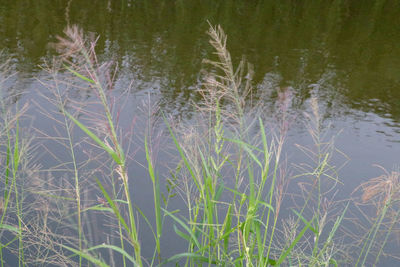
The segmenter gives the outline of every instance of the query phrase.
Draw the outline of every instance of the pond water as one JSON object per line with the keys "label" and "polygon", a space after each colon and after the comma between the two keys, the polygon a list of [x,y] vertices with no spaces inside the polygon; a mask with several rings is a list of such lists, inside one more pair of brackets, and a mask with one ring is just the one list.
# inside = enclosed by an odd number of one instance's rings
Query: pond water
{"label": "pond water", "polygon": [[[361,183],[382,174],[381,170],[371,165],[378,164],[390,171],[399,165],[400,156],[400,1],[392,0],[360,1],[284,1],[266,0],[262,1],[216,0],[166,1],[95,0],[91,1],[57,0],[30,1],[26,0],[2,0],[0,4],[0,58],[4,61],[10,58],[10,66],[15,75],[5,84],[6,94],[15,95],[13,104],[30,103],[29,115],[34,128],[49,132],[53,131],[53,122],[46,119],[37,107],[52,109],[40,95],[48,90],[38,81],[49,80],[49,74],[42,68],[57,54],[51,44],[60,36],[67,25],[79,25],[88,36],[99,36],[96,50],[100,62],[112,61],[118,64],[119,69],[114,83],[115,95],[122,94],[129,87],[126,108],[129,112],[121,116],[129,120],[148,95],[157,100],[164,113],[189,121],[192,117],[192,103],[198,102],[200,98],[196,90],[200,84],[204,58],[212,58],[213,49],[209,44],[209,37],[206,33],[210,24],[222,26],[228,37],[228,48],[236,65],[243,57],[254,66],[254,97],[265,99],[265,105],[274,111],[278,88],[289,88],[293,97],[289,112],[296,118],[291,124],[287,144],[306,144],[310,142],[302,113],[309,111],[310,97],[318,97],[324,124],[332,135],[340,132],[336,140],[336,147],[350,159],[338,174],[345,185],[340,193],[347,197]],[[57,162],[38,148],[38,163],[49,169]],[[289,148],[286,153],[289,162],[301,161],[304,156]],[[146,207],[148,195],[143,191],[137,193],[138,206]],[[94,93],[89,91],[75,93],[78,100],[92,99]],[[143,245],[144,255],[151,256],[153,243],[149,241]],[[152,190],[148,181],[138,181],[135,186]],[[145,175],[145,169],[132,169],[133,175]],[[137,154],[139,162],[145,163],[144,153],[140,150]],[[161,153],[158,161],[168,161],[168,156]],[[68,155],[60,149],[59,161]],[[174,249],[169,247],[166,254],[174,254]]]}

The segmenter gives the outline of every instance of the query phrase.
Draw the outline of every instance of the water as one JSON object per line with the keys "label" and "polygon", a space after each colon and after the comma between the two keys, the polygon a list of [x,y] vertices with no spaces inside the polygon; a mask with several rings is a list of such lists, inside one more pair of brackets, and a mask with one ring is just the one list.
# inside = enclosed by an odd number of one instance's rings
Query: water
{"label": "water", "polygon": [[[1,59],[11,58],[11,69],[17,73],[5,86],[9,94],[19,94],[12,100],[19,105],[29,101],[33,107],[29,111],[36,128],[51,132],[53,125],[34,107],[39,105],[50,109],[37,92],[48,92],[37,80],[47,80],[48,74],[40,68],[56,54],[51,45],[67,25],[78,24],[87,35],[99,36],[96,49],[100,61],[115,61],[120,68],[115,81],[115,95],[121,94],[127,87],[131,88],[127,98],[125,121],[129,121],[136,109],[150,92],[152,99],[160,100],[161,110],[187,121],[193,116],[191,101],[198,102],[200,98],[196,90],[200,83],[200,71],[204,66],[201,60],[212,57],[212,49],[205,34],[210,24],[221,24],[228,36],[228,47],[236,64],[244,57],[254,65],[254,96],[264,101],[266,106],[273,110],[277,97],[277,88],[291,88],[294,98],[289,111],[298,118],[292,123],[288,143],[308,143],[309,139],[304,126],[301,113],[309,110],[309,100],[312,95],[318,97],[325,126],[334,134],[342,130],[335,145],[351,159],[339,173],[346,186],[341,194],[346,197],[361,183],[382,173],[371,164],[378,164],[389,170],[399,164],[400,142],[400,25],[400,1],[367,1],[361,5],[358,1],[216,1],[212,0],[176,1],[99,1],[47,0],[36,2],[21,0],[3,0],[0,5],[0,41]],[[74,94],[75,98],[80,100],[93,98],[93,92],[85,91]],[[47,168],[53,163],[40,151],[40,163]],[[289,149],[287,153],[289,159],[301,160],[301,155]],[[146,193],[137,192],[139,205],[146,205]],[[149,183],[141,180],[139,187],[149,188]],[[145,175],[143,170],[133,169],[134,174]],[[138,159],[145,157],[142,152],[138,152]],[[159,160],[164,161],[161,153]],[[145,254],[152,254],[145,249]]]}

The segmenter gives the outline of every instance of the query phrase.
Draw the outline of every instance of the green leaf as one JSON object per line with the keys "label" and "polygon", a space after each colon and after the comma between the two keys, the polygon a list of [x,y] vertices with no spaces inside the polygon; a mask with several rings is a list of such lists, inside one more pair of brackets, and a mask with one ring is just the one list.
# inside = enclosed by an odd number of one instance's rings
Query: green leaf
{"label": "green leaf", "polygon": [[272,266],[276,266],[277,261],[273,259],[269,258],[268,259],[267,261],[269,265],[270,264]]}
{"label": "green leaf", "polygon": [[18,235],[16,236],[7,243],[5,244],[0,244],[0,250],[4,248],[6,248],[15,241],[19,239],[19,236]]}
{"label": "green leaf", "polygon": [[[293,209],[291,209],[293,213],[294,213],[306,224],[309,222],[299,213]],[[313,227],[310,226],[310,230],[316,234],[318,234],[318,230]]]}
{"label": "green leaf", "polygon": [[273,212],[275,212],[274,209],[275,208],[271,205],[263,201],[259,200],[258,200],[256,204],[258,204],[256,205],[260,204],[264,206]]}
{"label": "green leaf", "polygon": [[77,72],[65,65],[64,66],[65,68],[76,76],[83,80],[93,84],[95,84],[95,81]]}
{"label": "green leaf", "polygon": [[0,229],[2,229],[17,233],[18,235],[20,232],[20,231],[18,227],[6,224],[0,224]]}
{"label": "green leaf", "polygon": [[130,261],[135,265],[133,266],[139,266],[132,256],[130,256],[130,254],[121,248],[113,245],[103,244],[86,249],[88,250],[86,251],[90,251],[95,250],[100,248],[111,249],[115,251],[120,253],[121,254]]}
{"label": "green leaf", "polygon": [[114,199],[113,201],[117,203],[128,204],[128,202],[124,200],[118,199]]}
{"label": "green leaf", "polygon": [[191,242],[191,238],[190,235],[184,233],[177,228],[176,225],[173,225],[174,230],[176,234],[180,236],[182,238],[188,241],[189,242]]}
{"label": "green leaf", "polygon": [[335,265],[333,266],[338,267],[338,265],[337,261],[331,258],[329,261],[329,263]]}
{"label": "green leaf", "polygon": [[109,153],[109,154],[114,160],[118,165],[122,165],[122,162],[120,158],[116,152],[102,141],[90,130],[84,125],[76,119],[70,114],[66,111],[65,110],[65,114],[83,131],[94,141],[107,152]]}
{"label": "green leaf", "polygon": [[195,235],[194,234],[184,222],[180,219],[168,211],[164,209],[162,209],[165,213],[173,219],[179,224],[187,231],[191,238],[192,242],[194,242],[197,247],[200,248],[200,244]]}
{"label": "green leaf", "polygon": [[[96,181],[108,203],[112,209],[117,218],[129,234],[132,232],[130,230],[124,219],[120,213],[118,208],[114,202],[106,191],[101,183],[97,177],[96,180]],[[134,242],[133,240],[130,241]]]}
{"label": "green leaf", "polygon": [[218,185],[217,190],[217,191],[215,195],[215,199],[217,202],[220,198],[225,188],[223,182],[222,182]]}
{"label": "green leaf", "polygon": [[89,210],[100,211],[109,212],[114,213],[112,209],[108,207],[105,207],[101,205],[97,205],[95,206],[89,207],[86,209],[82,211],[86,211]]}
{"label": "green leaf", "polygon": [[255,162],[262,168],[263,167],[261,163],[257,157],[253,152],[252,150],[256,150],[261,152],[263,150],[258,149],[258,148],[244,142],[240,140],[236,139],[231,139],[225,138],[225,140],[235,143],[236,143],[242,146],[253,160]]}
{"label": "green leaf", "polygon": [[147,224],[151,231],[153,235],[155,240],[157,241],[157,237],[151,224],[149,220],[142,211],[136,204],[135,207],[141,215]]}
{"label": "green leaf", "polygon": [[229,241],[230,234],[232,229],[231,230],[232,212],[231,214],[232,206],[230,203],[224,222],[223,226],[224,234],[224,238],[223,236],[224,242],[224,250],[226,254],[228,253],[228,249]]}
{"label": "green leaf", "polygon": [[148,145],[147,136],[146,134],[145,136],[145,150],[146,158],[148,165],[148,171],[153,184],[154,186],[155,182],[155,177],[154,168],[152,162]]}
{"label": "green leaf", "polygon": [[101,260],[96,258],[93,256],[85,252],[81,251],[78,250],[61,244],[59,245],[66,249],[81,257],[86,259],[91,262],[97,266],[104,267],[109,267],[109,265],[108,265]]}
{"label": "green leaf", "polygon": [[152,165],[152,161],[148,144],[147,135],[145,135],[145,146],[146,158],[148,165],[148,172],[153,184],[153,190],[154,204],[156,220],[156,225],[157,237],[156,241],[158,247],[158,239],[162,234],[162,226],[161,209],[160,194],[159,181],[158,176],[156,177],[153,164]]}
{"label": "green leaf", "polygon": [[307,230],[308,229],[310,228],[312,220],[307,222],[305,227],[302,230],[296,237],[289,247],[285,250],[283,254],[282,253],[276,264],[278,266],[283,262],[290,253],[295,246],[300,240],[303,236]]}
{"label": "green leaf", "polygon": [[196,260],[201,262],[213,264],[218,264],[218,262],[214,260],[210,261],[210,259],[209,258],[195,253],[191,253],[187,252],[188,253],[183,253],[177,254],[171,257],[164,262],[165,263],[171,262],[172,261],[176,261],[183,258],[187,259],[188,258]]}

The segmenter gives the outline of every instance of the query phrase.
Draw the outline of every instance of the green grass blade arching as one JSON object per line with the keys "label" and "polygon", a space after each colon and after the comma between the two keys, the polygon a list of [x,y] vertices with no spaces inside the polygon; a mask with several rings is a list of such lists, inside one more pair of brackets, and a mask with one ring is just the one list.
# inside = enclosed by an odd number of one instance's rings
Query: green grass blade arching
{"label": "green grass blade arching", "polygon": [[162,263],[164,264],[182,259],[192,259],[203,263],[210,264],[218,264],[218,262],[214,260],[210,262],[208,257],[203,256],[195,253],[190,253],[186,252],[188,253],[183,253],[177,254],[171,257],[164,262]]}
{"label": "green grass blade arching", "polygon": [[65,65],[64,66],[65,68],[73,74],[83,80],[88,82],[92,84],[95,84],[95,81],[77,72]]}
{"label": "green grass blade arching", "polygon": [[0,224],[0,229],[8,230],[9,231],[13,232],[17,234],[20,234],[20,231],[18,227],[12,225],[4,224]]}
{"label": "green grass blade arching", "polygon": [[195,235],[185,223],[180,219],[174,215],[170,212],[164,209],[162,210],[175,221],[179,224],[187,231],[190,236],[192,241],[199,249],[201,248],[200,244]]}
{"label": "green grass blade arching", "polygon": [[134,264],[134,266],[138,266],[138,264],[132,256],[127,252],[121,248],[117,246],[105,244],[101,244],[87,249],[86,251],[90,251],[98,249],[103,249],[101,248],[109,249],[113,250],[119,253]]}
{"label": "green grass blade arching", "polygon": [[105,263],[101,260],[85,252],[81,251],[78,250],[61,244],[62,247],[85,259],[94,264],[96,265],[94,266],[105,267],[111,267]]}
{"label": "green grass blade arching", "polygon": [[66,111],[65,110],[65,114],[83,131],[94,141],[110,155],[118,165],[122,165],[122,161],[118,154],[111,148],[98,138],[97,135],[96,135],[84,125],[76,119],[70,114]]}
{"label": "green grass blade arching", "polygon": [[111,199],[111,198],[101,183],[97,177],[96,180],[96,181],[99,187],[103,194],[103,195],[106,199],[108,204],[109,204],[117,218],[128,233],[131,235],[130,233],[131,231],[127,224],[125,220],[120,213],[118,208],[115,203],[115,201]]}

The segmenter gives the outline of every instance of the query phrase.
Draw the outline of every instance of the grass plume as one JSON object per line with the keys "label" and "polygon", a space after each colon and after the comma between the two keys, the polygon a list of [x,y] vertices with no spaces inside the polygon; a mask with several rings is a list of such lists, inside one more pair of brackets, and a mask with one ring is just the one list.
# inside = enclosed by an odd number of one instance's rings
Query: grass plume
{"label": "grass plume", "polygon": [[[342,183],[339,178],[340,166],[333,166],[333,156],[337,154],[347,159],[343,153],[335,148],[334,141],[324,129],[317,98],[309,98],[310,112],[305,115],[312,145],[296,145],[306,158],[304,163],[293,165],[287,164],[284,154],[290,117],[287,113],[291,102],[293,88],[278,88],[277,128],[269,127],[262,113],[262,103],[253,99],[252,81],[253,71],[251,65],[244,60],[235,65],[227,48],[227,36],[221,27],[210,25],[208,33],[214,53],[212,59],[205,59],[202,83],[197,90],[203,100],[193,104],[195,115],[190,124],[174,120],[151,104],[150,94],[141,112],[145,115],[142,137],[132,130],[138,121],[131,119],[129,131],[120,124],[128,90],[118,97],[112,94],[117,76],[117,67],[110,63],[100,63],[95,52],[96,39],[86,38],[81,29],[76,26],[69,26],[55,46],[61,55],[45,67],[50,79],[41,82],[49,89],[50,94],[40,93],[49,104],[47,109],[37,102],[33,104],[42,116],[52,120],[52,133],[36,128],[37,138],[49,143],[40,145],[41,152],[53,161],[53,166],[30,165],[29,142],[23,142],[19,125],[20,115],[16,116],[3,104],[1,140],[3,146],[2,163],[5,167],[1,177],[2,185],[0,232],[1,237],[0,258],[4,265],[4,250],[10,250],[17,256],[20,266],[31,264],[77,266],[149,266],[174,264],[189,266],[207,265],[226,266],[325,266],[346,264],[349,260],[341,232],[351,205],[349,201],[338,201],[336,192]],[[384,170],[384,174],[360,186],[362,204],[375,205],[377,216],[363,238],[361,252],[355,264],[363,267],[374,252],[376,265],[391,234],[395,230],[400,213],[397,208],[399,187],[399,171],[388,172]],[[139,179],[146,179],[151,186],[148,196],[154,207],[150,214],[138,204],[135,193]],[[174,232],[187,248],[170,256],[164,254],[165,243],[163,237],[166,231]],[[162,174],[156,158],[163,142],[172,144],[173,154],[169,163],[170,173]],[[144,233],[143,228],[150,231],[155,244],[150,257],[146,257]],[[177,193],[186,205],[184,210],[173,210],[168,204]],[[147,171],[143,178],[127,169],[133,161]],[[289,182],[298,182],[297,192],[287,192]],[[165,125],[167,135],[156,133],[157,123]],[[82,93],[91,91],[90,98],[79,99]],[[134,137],[141,141],[140,147],[134,147]],[[142,152],[143,159],[135,159],[136,151]],[[292,204],[289,214],[282,206]],[[16,113],[23,114],[27,109],[23,107]],[[31,177],[28,183],[20,177]]]}

